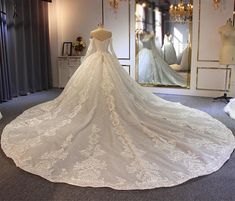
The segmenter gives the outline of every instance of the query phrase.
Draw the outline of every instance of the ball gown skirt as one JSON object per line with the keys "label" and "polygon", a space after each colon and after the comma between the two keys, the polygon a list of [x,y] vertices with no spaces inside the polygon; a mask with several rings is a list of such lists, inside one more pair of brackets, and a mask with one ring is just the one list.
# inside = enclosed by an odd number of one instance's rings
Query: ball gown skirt
{"label": "ball gown skirt", "polygon": [[219,169],[229,158],[235,146],[235,141],[232,132],[221,123],[206,113],[179,104],[166,101],[148,92],[131,79],[119,63],[112,49],[111,39],[100,41],[92,38],[86,58],[67,84],[60,96],[53,100],[33,107],[25,111],[4,128],[1,139],[1,145],[3,150],[8,157],[12,158],[17,166],[24,170],[54,182],[62,182],[79,186],[106,187],[125,190],[136,189],[148,189],[158,187],[167,187],[176,185],[198,176],[209,174]]}
{"label": "ball gown skirt", "polygon": [[139,74],[138,81],[139,83],[148,84],[172,85],[180,86],[182,87],[186,87],[187,83],[186,79],[185,79],[169,66],[159,54],[151,49],[147,48],[142,48],[138,54],[137,57],[136,62],[138,69],[138,76]]}
{"label": "ball gown skirt", "polygon": [[138,71],[138,79],[139,83],[150,84],[171,85],[175,85],[183,87],[186,87],[187,83],[185,79],[169,66],[166,62],[162,57],[161,54],[157,48],[155,44],[155,40],[154,37],[147,37],[142,40],[143,47],[139,52],[136,59],[136,63]]}

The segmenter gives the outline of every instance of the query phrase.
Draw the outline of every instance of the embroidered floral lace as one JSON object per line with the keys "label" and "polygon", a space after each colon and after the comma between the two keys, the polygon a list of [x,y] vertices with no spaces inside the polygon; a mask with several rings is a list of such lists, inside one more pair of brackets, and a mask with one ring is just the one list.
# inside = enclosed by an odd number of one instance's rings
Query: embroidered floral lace
{"label": "embroidered floral lace", "polygon": [[108,187],[116,189],[147,189],[151,188],[173,186],[198,176],[209,174],[219,169],[230,156],[235,146],[235,141],[232,132],[221,123],[205,113],[179,104],[166,101],[148,92],[132,80],[119,63],[113,50],[111,39],[100,41],[96,39],[92,39],[85,59],[68,83],[61,95],[54,100],[38,105],[27,110],[6,126],[2,134],[1,143],[2,148],[8,157],[12,158],[18,167],[54,182],[63,182],[79,186]]}

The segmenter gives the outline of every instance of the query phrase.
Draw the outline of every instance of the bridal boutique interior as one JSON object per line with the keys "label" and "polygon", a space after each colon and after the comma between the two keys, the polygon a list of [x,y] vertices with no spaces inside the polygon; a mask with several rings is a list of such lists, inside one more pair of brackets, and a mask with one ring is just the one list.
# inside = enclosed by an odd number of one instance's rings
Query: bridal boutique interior
{"label": "bridal boutique interior", "polygon": [[[195,0],[178,1],[164,0],[38,0],[0,0],[1,21],[0,40],[0,128],[1,138],[0,161],[0,200],[109,200],[200,201],[233,201],[235,197],[234,189],[235,177],[234,167],[235,163],[233,136],[235,132],[234,107],[234,98],[228,103],[227,97],[235,97],[234,27],[235,1]],[[89,144],[83,141],[71,147],[72,138],[79,123],[74,122],[72,126],[65,127],[82,110],[82,118],[76,117],[78,122],[86,119],[82,129],[88,128],[95,118],[98,124],[91,126],[91,134],[88,140]],[[98,31],[104,28],[112,33],[112,40],[108,38],[101,41],[97,39],[90,39],[90,32],[99,26]],[[109,94],[108,99],[102,99],[101,106],[98,101],[104,96],[94,96],[94,102],[88,99],[86,89],[92,89],[89,94],[96,95],[101,88],[96,88],[100,83],[105,95]],[[68,179],[69,167],[63,168],[66,157],[66,164],[75,159],[79,162],[72,168],[80,173]],[[129,117],[131,112],[132,118],[120,123],[137,135],[124,138],[123,129],[119,126],[118,118],[122,120]],[[105,105],[109,108],[110,117],[119,137],[115,138],[107,120]],[[112,158],[112,172],[108,167],[108,160],[98,160],[110,146],[108,158]],[[98,181],[102,169],[105,178],[107,171],[110,181],[117,182],[115,186],[107,182],[105,186],[102,178]],[[137,129],[140,125],[144,127],[143,133],[147,133],[156,144],[151,144]],[[99,70],[102,65],[106,66],[104,74],[107,78],[106,83],[101,79]],[[93,183],[79,183],[77,179],[78,175],[83,179],[89,177]],[[124,149],[127,153],[125,157],[119,146],[120,142],[129,144]],[[34,127],[44,140],[36,137],[33,141],[30,135],[34,135]],[[127,175],[132,180],[135,175],[139,180],[128,185]],[[132,160],[130,152],[137,154],[137,162]],[[100,109],[93,113],[88,111],[98,105]],[[106,134],[103,143],[99,143],[102,132]],[[120,168],[128,158],[130,166]],[[78,104],[87,104],[84,112]],[[91,156],[91,160],[83,160],[79,165],[80,159]],[[182,173],[181,160],[187,169]],[[117,65],[116,57],[122,71],[116,70]],[[117,89],[114,97],[108,93]],[[68,133],[63,144],[59,141]],[[151,129],[157,132],[158,140],[154,135]],[[111,56],[105,52],[109,47]],[[56,146],[61,149],[51,152]],[[104,130],[97,128],[101,123]],[[154,94],[156,99],[146,93]],[[37,147],[41,147],[40,152],[36,151]],[[227,31],[231,31],[232,35],[227,35]],[[121,103],[116,106],[114,100]],[[130,81],[129,76],[137,83]],[[164,155],[164,148],[168,154]],[[44,151],[40,159],[38,156]],[[161,172],[163,166],[166,171]],[[134,146],[131,141],[137,142]],[[154,152],[154,147],[159,153]],[[139,167],[145,167],[144,171]],[[143,114],[139,113],[138,107]]]}

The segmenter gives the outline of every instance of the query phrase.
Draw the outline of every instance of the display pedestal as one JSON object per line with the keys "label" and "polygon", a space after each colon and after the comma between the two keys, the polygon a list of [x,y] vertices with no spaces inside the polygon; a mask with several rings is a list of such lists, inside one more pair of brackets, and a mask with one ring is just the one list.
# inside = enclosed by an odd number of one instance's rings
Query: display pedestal
{"label": "display pedestal", "polygon": [[224,94],[225,95],[214,98],[214,100],[225,100],[226,104],[227,103],[234,97],[229,97],[227,96],[228,88],[227,90],[228,82],[228,66],[230,65],[226,65],[226,70],[225,83]]}
{"label": "display pedestal", "polygon": [[224,95],[219,97],[214,98],[214,100],[225,100],[225,101],[227,104],[230,100],[231,99],[234,97],[228,97],[226,92],[225,94],[224,92]]}

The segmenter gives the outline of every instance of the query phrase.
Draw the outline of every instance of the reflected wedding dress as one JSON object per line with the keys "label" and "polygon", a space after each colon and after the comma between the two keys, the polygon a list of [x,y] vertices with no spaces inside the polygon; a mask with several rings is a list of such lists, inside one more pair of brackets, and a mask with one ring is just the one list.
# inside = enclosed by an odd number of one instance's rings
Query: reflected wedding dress
{"label": "reflected wedding dress", "polygon": [[177,58],[175,49],[173,44],[172,41],[173,38],[171,34],[169,36],[165,34],[164,37],[164,42],[162,50],[163,49],[164,60],[170,65],[173,64],[177,64]]}
{"label": "reflected wedding dress", "polygon": [[142,41],[143,47],[139,52],[137,56],[137,60],[136,64],[138,65],[138,74],[139,76],[138,81],[141,83],[159,84],[166,85],[171,85],[186,86],[186,80],[182,77],[169,66],[164,60],[155,45],[154,36],[150,35],[146,35]]}
{"label": "reflected wedding dress", "polygon": [[229,114],[230,117],[235,120],[235,99],[231,99],[229,103],[225,106],[224,111]]}
{"label": "reflected wedding dress", "polygon": [[2,115],[0,111],[0,120],[2,117]]}
{"label": "reflected wedding dress", "polygon": [[235,146],[235,141],[232,132],[221,123],[205,113],[179,104],[166,101],[145,90],[129,77],[118,61],[112,49],[111,38],[103,41],[93,38],[90,43],[86,58],[72,77],[59,97],[54,100],[32,107],[24,112],[4,128],[1,140],[1,146],[6,155],[12,158],[18,167],[49,180],[53,182],[63,182],[79,186],[108,187],[116,189],[144,189],[173,186],[198,176],[209,174],[219,169],[230,156]]}

